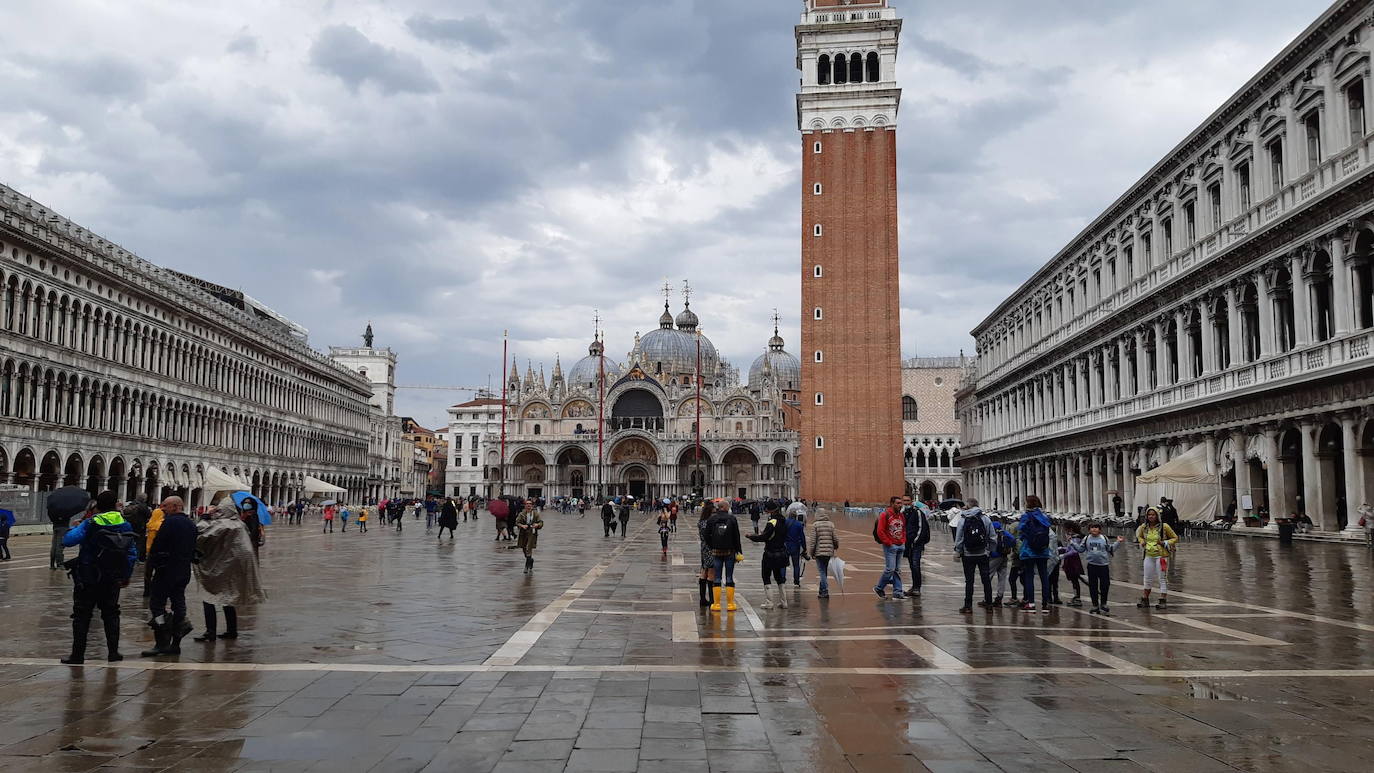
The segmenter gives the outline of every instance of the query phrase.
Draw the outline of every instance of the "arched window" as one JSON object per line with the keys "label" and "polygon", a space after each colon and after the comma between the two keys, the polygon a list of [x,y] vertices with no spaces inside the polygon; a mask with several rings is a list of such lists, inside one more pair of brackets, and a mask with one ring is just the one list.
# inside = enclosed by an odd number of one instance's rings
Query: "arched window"
{"label": "arched window", "polygon": [[541,425],[535,424],[533,427],[533,435],[541,435]]}
{"label": "arched window", "polygon": [[918,407],[916,401],[911,396],[903,396],[902,401],[902,417],[904,421],[918,421]]}
{"label": "arched window", "polygon": [[817,80],[819,85],[829,85],[831,80],[831,71],[832,65],[830,56],[824,54],[818,59],[817,72]]}
{"label": "arched window", "polygon": [[849,81],[852,83],[862,83],[864,80],[864,61],[862,55],[856,52],[851,55],[849,62]]}
{"label": "arched window", "polygon": [[867,55],[866,64],[866,78],[867,82],[878,82],[880,79],[880,71],[879,58],[877,52],[871,52]]}
{"label": "arched window", "polygon": [[844,84],[848,82],[848,72],[847,59],[842,54],[835,57],[833,63],[833,82],[836,84]]}
{"label": "arched window", "polygon": [[816,278],[823,278],[823,269],[822,265],[818,264],[813,267],[813,276]]}

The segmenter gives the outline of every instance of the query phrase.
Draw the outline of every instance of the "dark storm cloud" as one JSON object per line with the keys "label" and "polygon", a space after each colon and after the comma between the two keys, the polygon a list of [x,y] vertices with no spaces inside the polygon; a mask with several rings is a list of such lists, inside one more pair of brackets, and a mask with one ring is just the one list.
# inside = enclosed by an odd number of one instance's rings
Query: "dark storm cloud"
{"label": "dark storm cloud", "polygon": [[406,26],[417,38],[442,45],[459,46],[482,52],[490,52],[502,46],[507,42],[507,38],[484,17],[458,18],[438,18],[425,14],[419,14],[406,19]]}
{"label": "dark storm cloud", "polygon": [[372,41],[355,27],[344,24],[328,26],[320,32],[310,49],[310,60],[313,65],[340,78],[355,92],[364,82],[370,82],[384,91],[426,93],[436,91],[439,86],[418,58],[395,51]]}

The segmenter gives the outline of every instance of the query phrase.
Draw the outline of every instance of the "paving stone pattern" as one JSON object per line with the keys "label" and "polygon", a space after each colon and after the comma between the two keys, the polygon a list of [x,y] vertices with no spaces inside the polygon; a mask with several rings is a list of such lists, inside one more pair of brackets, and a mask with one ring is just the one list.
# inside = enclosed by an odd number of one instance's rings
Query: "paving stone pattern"
{"label": "paving stone pattern", "polygon": [[1218,538],[1188,542],[1172,568],[1170,611],[1137,611],[1138,553],[1123,549],[1116,561],[1112,618],[1064,606],[1045,616],[1002,609],[959,615],[962,576],[941,529],[927,552],[925,587],[919,600],[881,601],[871,591],[882,560],[863,522],[838,517],[849,571],[845,592],[817,600],[813,565],[786,610],[763,610],[756,546],[737,572],[742,609],[732,615],[704,614],[696,604],[694,528],[676,534],[665,557],[649,524],[636,517],[629,539],[603,537],[599,520],[548,513],[534,574],[526,577],[520,553],[492,540],[490,520],[460,525],[458,539],[439,541],[410,519],[404,531],[321,534],[312,525],[274,527],[261,561],[271,600],[241,614],[237,641],[187,645],[181,658],[154,663],[133,656],[150,642],[137,580],[123,598],[124,663],[106,664],[103,643],[92,640],[85,668],[57,665],[69,644],[69,583],[46,567],[46,539],[14,538],[15,560],[1,565],[0,771],[790,771],[1366,771],[1374,737],[1374,627],[1371,555],[1354,547]]}

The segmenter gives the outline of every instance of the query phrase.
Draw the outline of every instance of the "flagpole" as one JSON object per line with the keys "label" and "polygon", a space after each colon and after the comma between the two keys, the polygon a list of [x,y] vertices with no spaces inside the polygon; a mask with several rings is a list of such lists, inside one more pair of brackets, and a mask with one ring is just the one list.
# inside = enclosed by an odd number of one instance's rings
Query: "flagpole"
{"label": "flagpole", "polygon": [[604,342],[600,342],[600,334],[598,330],[598,376],[599,386],[598,419],[598,497],[604,499],[604,422],[605,378]]}
{"label": "flagpole", "polygon": [[505,377],[508,354],[508,331],[503,331],[503,364],[502,368],[503,378],[501,422],[500,451],[500,473],[498,485],[498,496],[504,493],[507,423],[508,385],[508,381]]}
{"label": "flagpole", "polygon": [[701,365],[701,337],[700,330],[696,329],[696,344],[696,410],[695,433],[695,460],[697,472],[701,482],[702,492],[702,497],[705,498],[705,478],[701,470],[701,388],[702,384]]}

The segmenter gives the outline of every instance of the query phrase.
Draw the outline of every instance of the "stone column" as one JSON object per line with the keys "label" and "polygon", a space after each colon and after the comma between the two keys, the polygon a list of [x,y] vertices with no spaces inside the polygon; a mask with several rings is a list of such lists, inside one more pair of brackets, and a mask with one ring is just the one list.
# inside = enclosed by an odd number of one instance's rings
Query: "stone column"
{"label": "stone column", "polygon": [[1077,384],[1077,388],[1080,410],[1086,410],[1089,406],[1089,387],[1087,375],[1089,368],[1089,364],[1086,356],[1075,360],[1075,369],[1078,375]]}
{"label": "stone column", "polygon": [[1135,479],[1132,469],[1135,464],[1137,450],[1129,447],[1125,452],[1122,472],[1123,506],[1128,515],[1134,517],[1136,504]]}
{"label": "stone column", "polygon": [[1080,499],[1078,513],[1089,514],[1093,513],[1092,492],[1092,477],[1093,473],[1092,458],[1091,454],[1079,454],[1079,481]]}
{"label": "stone column", "polygon": [[1185,313],[1181,310],[1176,310],[1174,314],[1175,328],[1175,335],[1173,343],[1175,358],[1178,365],[1176,377],[1173,384],[1191,377],[1191,363],[1192,355],[1190,349],[1190,339],[1187,334]]}
{"label": "stone column", "polygon": [[1162,317],[1157,317],[1152,323],[1152,328],[1154,343],[1153,366],[1153,376],[1150,381],[1150,387],[1155,390],[1168,383],[1166,345],[1164,331],[1164,322]]}
{"label": "stone column", "polygon": [[1304,420],[1299,426],[1301,441],[1301,462],[1303,473],[1303,501],[1300,511],[1306,513],[1313,520],[1315,528],[1323,528],[1325,517],[1320,499],[1320,472],[1316,454],[1316,439],[1314,435],[1316,425],[1310,420]]}
{"label": "stone column", "polygon": [[1363,529],[1358,525],[1359,515],[1357,511],[1365,499],[1358,452],[1357,417],[1350,415],[1342,415],[1340,421],[1342,436],[1342,460],[1343,464],[1345,508],[1347,521],[1343,534],[1350,537],[1363,537]]}
{"label": "stone column", "polygon": [[1126,339],[1124,337],[1116,339],[1117,357],[1116,375],[1117,389],[1116,395],[1118,400],[1126,399],[1131,393],[1129,387],[1127,358],[1128,360]]}
{"label": "stone column", "polygon": [[1311,343],[1313,339],[1309,306],[1309,288],[1304,273],[1303,261],[1296,253],[1290,260],[1290,270],[1292,281],[1292,298],[1294,321],[1294,340],[1295,348],[1301,348]]}
{"label": "stone column", "polygon": [[1270,522],[1265,527],[1267,531],[1277,532],[1278,519],[1287,516],[1287,503],[1284,496],[1285,484],[1283,466],[1279,460],[1279,444],[1280,430],[1276,425],[1265,429],[1264,433],[1266,441],[1268,459],[1267,466],[1267,494]]}
{"label": "stone column", "polygon": [[1225,289],[1225,295],[1227,303],[1228,343],[1231,365],[1244,361],[1242,346],[1241,323],[1242,319],[1238,303],[1237,295],[1234,285],[1228,285]]}
{"label": "stone column", "polygon": [[[1234,430],[1230,436],[1232,447],[1232,459],[1235,473],[1236,489],[1237,517],[1243,519],[1253,513],[1253,494],[1251,487],[1250,473],[1246,449],[1246,435],[1241,430]],[[1251,495],[1252,506],[1247,509],[1242,498],[1246,495]],[[1223,502],[1223,509],[1229,504]]]}
{"label": "stone column", "polygon": [[1102,512],[1103,504],[1106,498],[1104,482],[1105,468],[1105,459],[1103,453],[1099,451],[1092,454],[1092,481],[1093,485],[1092,506],[1089,511],[1091,515]]}
{"label": "stone column", "polygon": [[1143,395],[1148,389],[1148,372],[1147,353],[1145,347],[1144,332],[1141,328],[1133,332],[1134,344],[1134,365],[1136,380],[1134,395]]}
{"label": "stone column", "polygon": [[1259,319],[1260,337],[1260,355],[1261,359],[1267,358],[1277,351],[1275,331],[1275,323],[1274,301],[1265,271],[1258,271],[1254,276],[1257,288],[1257,314]]}
{"label": "stone column", "polygon": [[[1339,234],[1330,238],[1329,245],[1333,276],[1332,292],[1334,334],[1338,336],[1346,334],[1354,329],[1354,305],[1352,301],[1350,270],[1345,258],[1345,239]],[[1354,508],[1348,508],[1352,513]]]}
{"label": "stone column", "polygon": [[1201,327],[1202,361],[1202,375],[1209,375],[1217,370],[1217,362],[1215,349],[1216,333],[1212,312],[1206,300],[1202,300],[1198,302],[1200,317],[1202,321]]}

